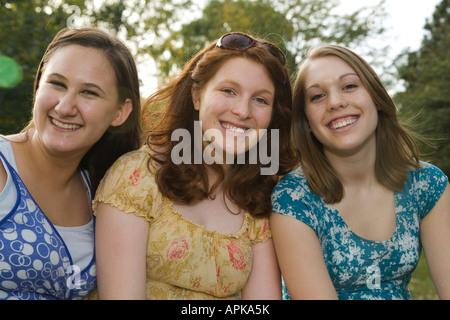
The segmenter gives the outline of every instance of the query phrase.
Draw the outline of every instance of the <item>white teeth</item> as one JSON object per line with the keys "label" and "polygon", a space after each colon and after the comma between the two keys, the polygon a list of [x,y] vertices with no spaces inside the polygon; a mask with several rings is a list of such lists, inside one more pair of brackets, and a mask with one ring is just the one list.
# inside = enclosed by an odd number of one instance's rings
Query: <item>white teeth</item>
{"label": "white teeth", "polygon": [[222,123],[222,125],[225,129],[238,133],[245,133],[246,131],[247,130],[239,127],[233,126],[229,124],[225,123]]}
{"label": "white teeth", "polygon": [[338,129],[344,127],[353,123],[356,122],[357,119],[355,118],[354,118],[346,120],[337,122],[338,123],[333,123],[333,124],[329,126],[334,129]]}
{"label": "white teeth", "polygon": [[58,127],[63,129],[67,129],[74,130],[79,128],[82,126],[70,124],[65,124],[61,122],[56,120],[57,119],[52,119],[52,123]]}

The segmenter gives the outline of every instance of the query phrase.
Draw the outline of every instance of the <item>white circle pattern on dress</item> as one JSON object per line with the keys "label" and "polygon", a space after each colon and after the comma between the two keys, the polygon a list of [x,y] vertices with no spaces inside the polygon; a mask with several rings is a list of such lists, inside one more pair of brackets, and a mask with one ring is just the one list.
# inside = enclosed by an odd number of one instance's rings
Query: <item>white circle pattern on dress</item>
{"label": "white circle pattern on dress", "polygon": [[84,299],[96,288],[96,274],[94,260],[85,270],[79,270],[72,265],[71,258],[66,245],[59,234],[32,198],[19,176],[11,166],[7,163],[17,188],[18,200],[15,209],[0,222],[0,299]]}

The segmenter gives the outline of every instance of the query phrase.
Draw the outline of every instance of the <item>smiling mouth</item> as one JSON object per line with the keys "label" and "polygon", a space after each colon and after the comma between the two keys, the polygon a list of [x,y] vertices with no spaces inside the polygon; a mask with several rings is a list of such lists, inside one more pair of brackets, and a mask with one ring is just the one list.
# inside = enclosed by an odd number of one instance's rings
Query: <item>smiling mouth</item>
{"label": "smiling mouth", "polygon": [[59,121],[53,118],[51,118],[51,122],[57,127],[63,129],[71,130],[75,130],[81,128],[81,126],[80,125],[72,124],[67,124]]}
{"label": "smiling mouth", "polygon": [[249,129],[250,128],[244,127],[238,127],[229,123],[224,122],[220,122],[221,126],[227,130],[237,133],[246,133]]}
{"label": "smiling mouth", "polygon": [[329,123],[328,126],[329,127],[333,129],[338,129],[343,128],[350,125],[354,123],[358,120],[359,117],[355,116],[349,116],[343,118],[337,119]]}

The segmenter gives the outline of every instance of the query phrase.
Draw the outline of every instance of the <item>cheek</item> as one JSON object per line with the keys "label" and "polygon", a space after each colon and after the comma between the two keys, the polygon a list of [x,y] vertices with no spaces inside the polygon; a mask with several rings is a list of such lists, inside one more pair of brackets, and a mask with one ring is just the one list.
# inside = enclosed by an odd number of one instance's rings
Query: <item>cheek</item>
{"label": "cheek", "polygon": [[379,117],[378,108],[377,110],[375,106],[374,107],[373,112],[373,116],[370,118],[374,119],[372,121],[374,129],[376,129],[378,125]]}
{"label": "cheek", "polygon": [[[196,110],[200,111],[199,112],[199,116],[202,117],[204,117],[204,115],[211,113],[213,108],[211,108],[211,104],[210,99],[207,98],[209,97],[202,97],[202,99],[197,102],[196,105]],[[217,100],[214,105],[213,103],[213,106],[219,104],[219,103]]]}
{"label": "cheek", "polygon": [[317,109],[313,109],[307,108],[305,110],[306,121],[307,120],[309,127],[309,131],[310,131],[315,127],[317,122],[319,121],[320,115]]}
{"label": "cheek", "polygon": [[257,122],[257,125],[259,129],[266,129],[269,127],[271,120],[272,116],[273,108],[268,108],[266,109],[261,110],[258,112],[254,113],[254,116]]}
{"label": "cheek", "polygon": [[45,112],[57,105],[58,101],[57,97],[53,94],[52,94],[47,90],[43,89],[39,89],[36,93],[35,98],[35,102],[33,108],[33,115],[35,116],[41,112]]}
{"label": "cheek", "polygon": [[313,135],[318,139],[322,136],[322,131],[323,133],[324,128],[322,124],[322,117],[323,115],[321,111],[316,108],[312,109],[314,110],[305,111],[306,119],[306,125],[307,127],[305,131]]}
{"label": "cheek", "polygon": [[109,128],[110,125],[116,117],[118,113],[118,107],[106,104],[90,104],[86,103],[80,107],[80,112],[81,116],[86,120],[84,121],[89,121],[93,123],[97,123],[97,126],[102,129]]}
{"label": "cheek", "polygon": [[198,111],[199,112],[198,115],[198,120],[204,122],[207,117],[207,110],[206,112],[205,108],[201,107]]}
{"label": "cheek", "polygon": [[41,87],[36,91],[35,98],[35,105],[39,104],[37,105],[41,106],[43,103],[44,102],[48,102],[52,100],[52,95],[46,89]]}
{"label": "cheek", "polygon": [[380,109],[374,102],[372,98],[367,94],[368,95],[364,98],[366,99],[361,99],[361,105],[363,105],[367,106],[365,112],[368,113],[369,118],[374,124],[376,126],[378,122],[378,118]]}

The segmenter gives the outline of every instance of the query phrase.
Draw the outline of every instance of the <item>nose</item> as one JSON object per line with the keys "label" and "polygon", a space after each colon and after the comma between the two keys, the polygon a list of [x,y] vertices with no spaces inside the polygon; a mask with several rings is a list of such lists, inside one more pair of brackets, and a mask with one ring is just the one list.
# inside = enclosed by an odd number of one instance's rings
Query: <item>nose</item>
{"label": "nose", "polygon": [[235,115],[241,119],[247,119],[251,117],[250,102],[246,99],[241,99],[238,101],[236,101],[235,105],[234,103],[231,112]]}
{"label": "nose", "polygon": [[57,114],[62,118],[68,117],[72,117],[76,115],[78,111],[77,108],[77,103],[76,94],[67,91],[60,97],[58,103],[55,107],[54,109]]}
{"label": "nose", "polygon": [[347,103],[345,98],[342,93],[338,90],[334,90],[328,93],[328,107],[330,111],[336,110],[340,108],[343,108],[347,106]]}

